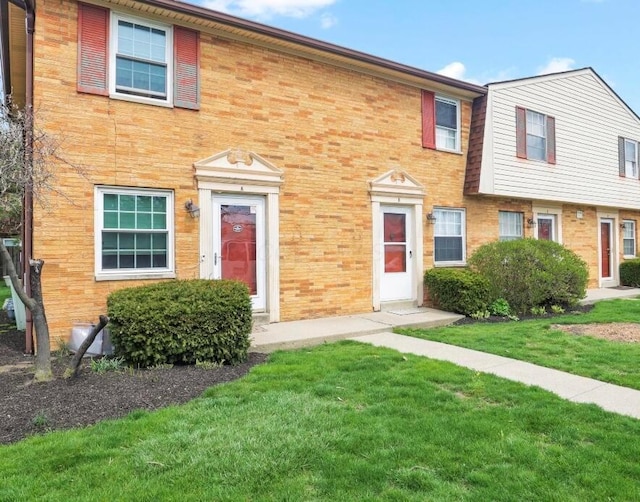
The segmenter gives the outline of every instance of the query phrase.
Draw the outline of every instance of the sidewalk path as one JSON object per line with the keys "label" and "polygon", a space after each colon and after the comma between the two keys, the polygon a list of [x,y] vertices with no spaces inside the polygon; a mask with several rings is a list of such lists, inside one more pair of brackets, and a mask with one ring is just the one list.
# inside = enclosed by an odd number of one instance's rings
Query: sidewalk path
{"label": "sidewalk path", "polygon": [[509,358],[436,342],[386,332],[368,335],[352,337],[351,340],[388,348],[402,352],[451,362],[458,365],[529,385],[534,385],[552,392],[570,401],[581,403],[594,403],[605,410],[640,419],[640,391],[623,387]]}

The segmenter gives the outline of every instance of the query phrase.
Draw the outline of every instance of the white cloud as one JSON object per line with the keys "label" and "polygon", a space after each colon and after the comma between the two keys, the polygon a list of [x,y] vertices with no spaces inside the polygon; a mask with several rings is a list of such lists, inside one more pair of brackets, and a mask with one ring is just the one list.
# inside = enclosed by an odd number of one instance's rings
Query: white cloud
{"label": "white cloud", "polygon": [[458,61],[455,61],[448,64],[436,72],[438,74],[457,79],[462,80],[466,72],[466,68],[464,64]]}
{"label": "white cloud", "polygon": [[323,13],[321,17],[321,27],[324,29],[328,29],[334,26],[338,23],[338,19],[333,15],[329,13]]}
{"label": "white cloud", "polygon": [[[199,0],[204,7],[223,12],[244,17],[263,19],[268,19],[274,16],[281,16],[299,18],[307,17],[317,11],[334,4],[336,0]],[[335,24],[335,19],[330,15],[327,22]],[[324,18],[322,22],[324,28]]]}
{"label": "white cloud", "polygon": [[547,74],[567,71],[573,69],[576,61],[571,58],[564,58],[554,57],[548,61],[546,65],[538,68],[538,75],[542,75]]}

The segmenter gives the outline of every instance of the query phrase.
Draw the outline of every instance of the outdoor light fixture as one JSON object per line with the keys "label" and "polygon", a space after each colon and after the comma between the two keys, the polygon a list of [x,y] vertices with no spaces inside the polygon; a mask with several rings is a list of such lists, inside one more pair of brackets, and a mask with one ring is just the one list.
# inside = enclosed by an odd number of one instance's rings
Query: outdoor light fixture
{"label": "outdoor light fixture", "polygon": [[623,222],[619,224],[620,228],[620,229],[624,231],[625,229],[626,231],[626,227],[627,223],[625,222]]}
{"label": "outdoor light fixture", "polygon": [[435,224],[436,220],[436,218],[434,214],[432,213],[428,213],[426,216],[427,221],[432,224]]}
{"label": "outdoor light fixture", "polygon": [[185,208],[192,218],[198,218],[200,213],[200,208],[195,204],[193,202],[190,198],[185,204]]}
{"label": "outdoor light fixture", "polygon": [[529,229],[530,228],[535,227],[537,223],[536,220],[532,217],[531,217],[527,219],[527,224]]}

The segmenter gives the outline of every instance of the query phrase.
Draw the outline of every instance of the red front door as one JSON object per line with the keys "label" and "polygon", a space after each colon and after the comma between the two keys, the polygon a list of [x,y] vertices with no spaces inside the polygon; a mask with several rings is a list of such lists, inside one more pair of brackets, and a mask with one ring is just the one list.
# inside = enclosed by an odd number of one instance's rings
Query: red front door
{"label": "red front door", "polygon": [[601,222],[600,226],[601,236],[601,278],[611,278],[611,226],[611,222]]}
{"label": "red front door", "polygon": [[251,210],[251,205],[221,205],[221,244],[222,278],[238,280],[248,284],[251,296],[257,294],[256,244],[256,212]]}

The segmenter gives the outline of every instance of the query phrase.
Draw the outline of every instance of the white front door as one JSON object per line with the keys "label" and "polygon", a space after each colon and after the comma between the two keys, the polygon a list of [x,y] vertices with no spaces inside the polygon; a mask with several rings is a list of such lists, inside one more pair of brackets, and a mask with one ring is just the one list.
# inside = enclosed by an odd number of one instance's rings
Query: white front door
{"label": "white front door", "polygon": [[219,196],[213,195],[213,279],[232,279],[242,281],[249,287],[254,311],[266,310],[266,275],[265,198],[260,196]]}
{"label": "white front door", "polygon": [[414,264],[414,254],[412,208],[407,207],[381,206],[380,216],[382,233],[380,245],[380,265],[381,269],[380,296],[380,301],[409,300],[414,300],[413,274]]}

